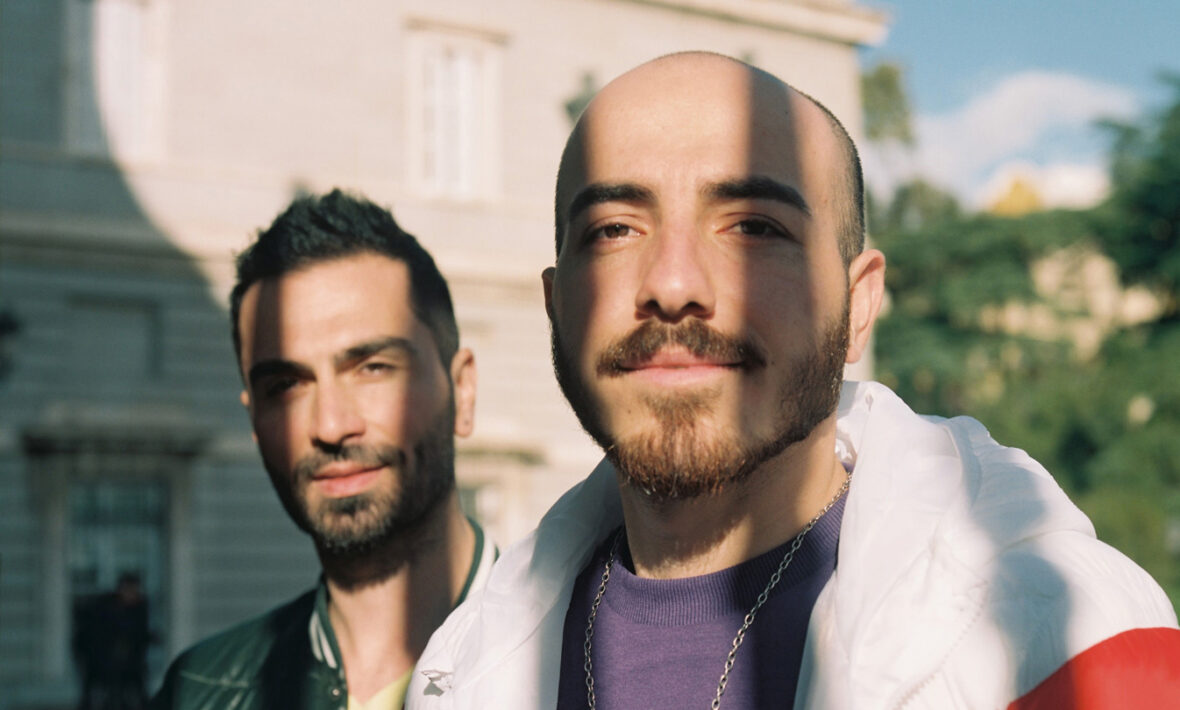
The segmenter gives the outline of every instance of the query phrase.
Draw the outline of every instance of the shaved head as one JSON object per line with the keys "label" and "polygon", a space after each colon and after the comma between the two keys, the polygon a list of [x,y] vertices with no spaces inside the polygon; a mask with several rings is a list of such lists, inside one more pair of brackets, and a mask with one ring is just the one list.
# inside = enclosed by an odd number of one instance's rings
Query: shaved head
{"label": "shaved head", "polygon": [[[864,247],[864,182],[859,156],[853,141],[839,120],[823,105],[769,73],[724,55],[702,52],[686,52],[659,57],[617,78],[601,90],[579,119],[562,152],[555,194],[555,243],[557,254],[561,253],[575,191],[590,162],[597,158],[586,151],[597,123],[624,115],[630,120],[646,121],[655,102],[673,103],[688,116],[714,101],[720,89],[744,93],[744,100],[733,110],[747,112],[750,122],[748,148],[751,157],[761,151],[769,138],[791,136],[801,152],[810,141],[827,140],[834,142],[838,159],[828,167],[833,188],[831,206],[840,252],[846,266]],[[607,150],[626,150],[626,146],[608,146]]]}

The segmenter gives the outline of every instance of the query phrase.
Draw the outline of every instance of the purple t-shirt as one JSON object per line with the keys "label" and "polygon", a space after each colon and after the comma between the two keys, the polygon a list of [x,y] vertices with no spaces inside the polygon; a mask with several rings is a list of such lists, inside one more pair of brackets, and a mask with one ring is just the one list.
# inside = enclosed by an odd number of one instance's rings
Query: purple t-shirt
{"label": "purple t-shirt", "polygon": [[[636,577],[624,539],[612,568],[610,578],[594,624],[593,667],[597,706],[603,710],[707,708],[711,703],[736,632],[790,546],[790,542],[729,569],[697,577],[663,580]],[[838,538],[844,502],[842,497],[808,534],[764,606],[759,611],[738,652],[722,700],[721,708],[792,708],[810,615],[817,597],[835,569]],[[565,620],[558,702],[559,710],[585,709],[587,704],[584,664],[584,645],[587,620],[614,537],[612,533],[577,578]]]}

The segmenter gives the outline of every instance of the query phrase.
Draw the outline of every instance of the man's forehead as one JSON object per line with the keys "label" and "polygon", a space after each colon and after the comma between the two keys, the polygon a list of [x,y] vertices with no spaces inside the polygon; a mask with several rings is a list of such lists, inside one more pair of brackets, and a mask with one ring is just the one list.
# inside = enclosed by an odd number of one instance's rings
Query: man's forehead
{"label": "man's forehead", "polygon": [[240,325],[244,349],[243,356],[276,350],[305,340],[322,343],[326,347],[358,336],[364,332],[409,334],[417,330],[419,321],[412,309],[408,267],[402,261],[375,254],[365,253],[312,263],[278,276],[265,278],[251,285],[243,295]]}
{"label": "man's forehead", "polygon": [[[243,308],[249,303],[254,311],[260,308],[281,308],[285,301],[320,301],[327,292],[338,298],[349,297],[360,299],[376,300],[378,293],[395,301],[408,301],[410,281],[408,267],[403,261],[372,252],[365,251],[308,262],[277,275],[260,278],[243,293]],[[285,309],[293,316],[295,312]]]}
{"label": "man's forehead", "polygon": [[633,154],[688,156],[687,146],[716,147],[710,156],[729,161],[727,166],[684,165],[686,169],[714,167],[714,175],[701,175],[699,182],[768,174],[790,179],[801,156],[823,147],[830,139],[816,136],[831,132],[820,112],[809,100],[771,75],[727,58],[710,55],[677,55],[644,65],[609,84],[592,102],[571,135],[560,165],[556,197],[559,216],[566,211],[575,193],[591,181],[627,179],[625,175],[609,174]]}

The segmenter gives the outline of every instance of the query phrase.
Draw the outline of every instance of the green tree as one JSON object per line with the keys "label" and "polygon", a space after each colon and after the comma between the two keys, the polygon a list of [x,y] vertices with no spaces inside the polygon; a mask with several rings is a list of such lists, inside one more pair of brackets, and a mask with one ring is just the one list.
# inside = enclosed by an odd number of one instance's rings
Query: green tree
{"label": "green tree", "polygon": [[[922,220],[891,219],[875,236],[888,258],[887,284],[893,305],[879,325],[877,344],[878,376],[921,411],[949,416],[966,413],[980,419],[1000,442],[1022,448],[1044,464],[1094,522],[1098,535],[1139,561],[1180,603],[1180,435],[1180,315],[1177,311],[1180,251],[1180,80],[1171,79],[1175,92],[1171,105],[1141,122],[1115,126],[1111,168],[1116,188],[1109,201],[1092,210],[1041,212],[1018,217],[971,215]],[[1060,329],[1012,325],[996,314],[1038,313],[1055,323],[1079,315],[1054,294],[1037,291],[1031,266],[1068,246],[1107,254],[1118,267],[1123,284],[1147,287],[1159,301],[1158,317],[1108,331],[1096,354],[1083,350]]]}
{"label": "green tree", "polygon": [[915,231],[957,219],[962,216],[962,210],[957,199],[950,193],[921,178],[917,178],[897,187],[887,208],[876,226],[878,230],[884,232]]}
{"label": "green tree", "polygon": [[904,84],[904,71],[900,64],[892,61],[883,61],[861,75],[861,90],[866,139],[876,142],[895,141],[908,147],[914,144],[910,104]]}
{"label": "green tree", "polygon": [[1116,190],[1103,211],[1106,221],[1102,233],[1106,250],[1119,265],[1124,279],[1160,290],[1168,303],[1163,319],[1173,320],[1179,315],[1177,309],[1180,290],[1180,74],[1164,77],[1174,94],[1172,103],[1145,125],[1107,124],[1117,131],[1111,164]]}

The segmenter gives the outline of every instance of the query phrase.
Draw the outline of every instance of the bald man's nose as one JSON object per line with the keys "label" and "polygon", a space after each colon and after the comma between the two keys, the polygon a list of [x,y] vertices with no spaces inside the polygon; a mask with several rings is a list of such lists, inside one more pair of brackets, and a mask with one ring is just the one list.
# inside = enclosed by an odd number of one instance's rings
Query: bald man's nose
{"label": "bald man's nose", "polygon": [[636,295],[636,309],[641,313],[671,322],[677,322],[688,316],[706,317],[712,314],[715,307],[715,297],[707,256],[692,228],[680,228],[655,235],[644,251],[640,283]]}

